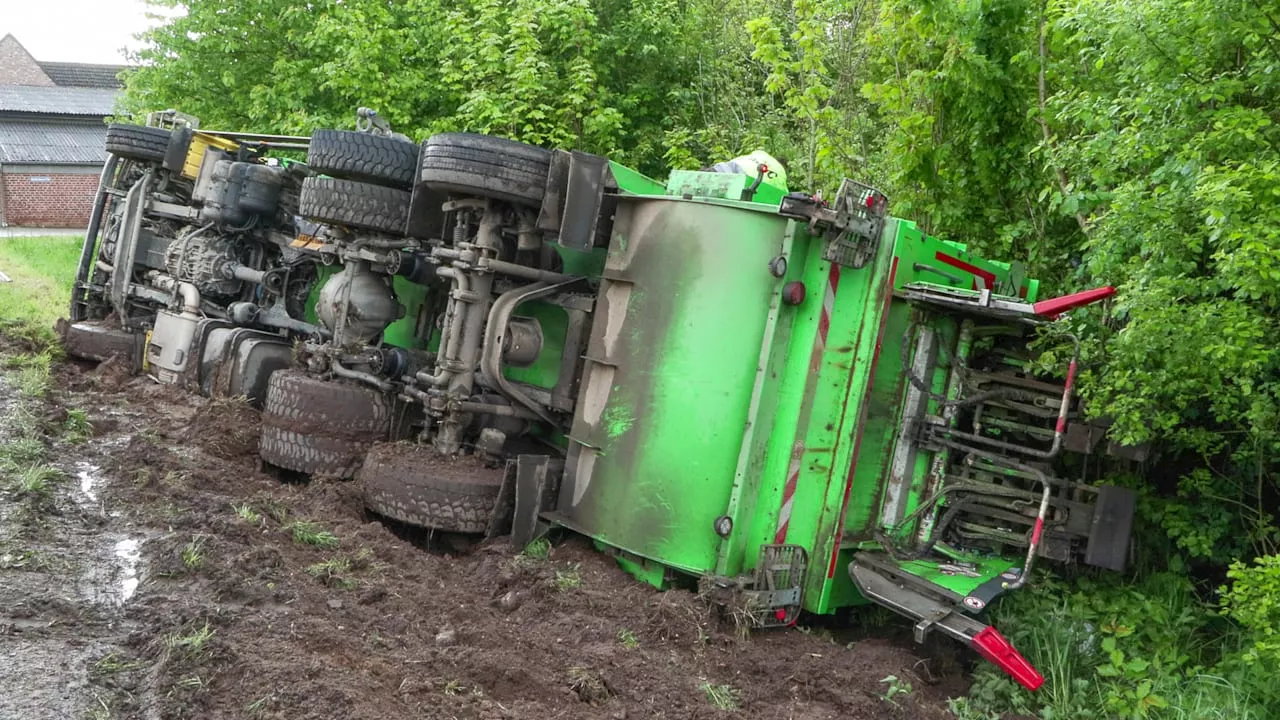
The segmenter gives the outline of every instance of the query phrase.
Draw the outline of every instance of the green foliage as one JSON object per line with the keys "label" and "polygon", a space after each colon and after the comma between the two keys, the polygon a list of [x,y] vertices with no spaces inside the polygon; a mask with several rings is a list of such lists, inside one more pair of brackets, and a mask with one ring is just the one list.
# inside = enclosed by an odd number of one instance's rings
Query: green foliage
{"label": "green foliage", "polygon": [[1243,662],[1249,665],[1259,665],[1274,668],[1280,663],[1280,556],[1272,555],[1258,558],[1251,565],[1238,561],[1232,564],[1227,574],[1232,584],[1221,588],[1223,611],[1237,621],[1250,633],[1249,645],[1242,655]]}
{"label": "green foliage", "polygon": [[1045,687],[1032,696],[993,667],[980,666],[964,710],[976,718],[986,714],[1019,713],[1054,719],[1108,717],[1139,718],[1265,718],[1266,686],[1259,677],[1240,672],[1230,624],[1200,600],[1188,578],[1175,573],[1157,573],[1138,583],[1127,583],[1112,576],[1078,578],[1071,584],[1052,579],[1012,597],[993,610],[992,620],[1046,677]]}
{"label": "green foliage", "polygon": [[674,0],[588,2],[584,0],[470,0],[466,2],[349,0],[323,0],[302,5],[286,0],[248,0],[227,6],[181,0],[151,0],[152,4],[185,12],[143,35],[148,44],[135,58],[141,67],[129,76],[121,111],[140,115],[155,108],[176,107],[200,117],[204,125],[253,131],[309,133],[314,127],[351,127],[357,106],[375,107],[401,132],[420,138],[432,132],[465,130],[491,133],[539,144],[608,153],[646,169],[656,169],[667,121],[693,102],[681,89],[692,67],[681,41],[687,20]]}

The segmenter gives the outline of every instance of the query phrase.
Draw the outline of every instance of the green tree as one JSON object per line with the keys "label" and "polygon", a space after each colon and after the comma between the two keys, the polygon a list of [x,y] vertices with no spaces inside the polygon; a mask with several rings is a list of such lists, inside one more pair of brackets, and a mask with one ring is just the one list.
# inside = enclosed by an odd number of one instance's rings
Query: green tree
{"label": "green tree", "polygon": [[692,60],[685,43],[688,25],[678,0],[466,0],[458,3],[439,0],[315,0],[304,5],[290,0],[243,0],[235,3],[186,0],[150,0],[153,5],[183,12],[143,35],[148,45],[135,57],[141,68],[130,75],[122,110],[135,113],[172,106],[201,117],[205,125],[264,132],[309,133],[314,127],[350,127],[357,106],[375,107],[400,131],[419,137],[445,129],[490,132],[549,146],[569,146],[612,154],[647,169],[657,169],[663,152],[662,136],[686,113],[694,98],[686,90]]}

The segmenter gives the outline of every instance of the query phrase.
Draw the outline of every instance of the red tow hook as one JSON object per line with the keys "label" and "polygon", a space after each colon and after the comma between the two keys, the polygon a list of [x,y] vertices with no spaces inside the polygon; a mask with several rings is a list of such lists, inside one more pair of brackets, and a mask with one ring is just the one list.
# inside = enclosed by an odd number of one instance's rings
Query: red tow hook
{"label": "red tow hook", "polygon": [[993,627],[988,626],[974,635],[970,644],[979,654],[1005,672],[1026,689],[1034,691],[1043,686],[1044,678],[1012,645],[1006,638]]}

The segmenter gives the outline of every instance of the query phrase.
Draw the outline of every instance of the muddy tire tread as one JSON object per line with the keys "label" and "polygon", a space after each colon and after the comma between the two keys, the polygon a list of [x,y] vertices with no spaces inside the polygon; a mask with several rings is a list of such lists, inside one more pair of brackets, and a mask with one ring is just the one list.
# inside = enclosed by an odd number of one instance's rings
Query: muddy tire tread
{"label": "muddy tire tread", "polygon": [[385,458],[379,450],[386,445],[378,445],[370,450],[357,477],[363,487],[366,507],[377,514],[412,525],[448,532],[469,533],[482,533],[486,531],[496,507],[501,488],[502,476],[501,471],[480,473],[466,480],[439,478],[419,466],[404,462],[404,456]]}
{"label": "muddy tire tread", "polygon": [[304,434],[269,425],[263,425],[259,441],[259,453],[262,460],[274,466],[302,473],[347,479],[354,477],[361,465],[365,453],[374,441],[362,441],[339,437],[331,437],[315,434]]}

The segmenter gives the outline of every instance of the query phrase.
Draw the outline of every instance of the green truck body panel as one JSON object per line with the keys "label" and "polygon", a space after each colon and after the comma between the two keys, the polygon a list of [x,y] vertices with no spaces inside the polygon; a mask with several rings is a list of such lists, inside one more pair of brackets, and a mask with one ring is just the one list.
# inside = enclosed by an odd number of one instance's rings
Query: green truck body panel
{"label": "green truck body panel", "polygon": [[[635,181],[619,195],[613,233],[599,292],[558,508],[549,518],[614,550],[625,568],[648,583],[661,584],[667,575],[653,570],[653,563],[685,573],[736,578],[752,573],[763,545],[800,545],[809,557],[803,584],[803,609],[819,614],[864,601],[845,569],[858,549],[878,547],[891,460],[901,421],[904,380],[900,349],[911,309],[893,293],[910,283],[993,290],[1035,301],[1039,283],[1021,278],[1018,268],[973,257],[963,246],[928,236],[907,220],[888,219],[875,258],[864,268],[842,267],[822,259],[827,240],[777,213],[777,197],[763,203],[737,200],[747,176],[677,172],[660,198],[648,193],[653,186]],[[964,575],[946,574],[930,561],[905,562],[902,569],[961,596],[1007,571],[1015,563],[1002,558],[973,558]],[[898,513],[913,511],[925,491],[928,461],[922,456],[913,464]],[[802,303],[788,304],[784,290],[796,281],[806,288]],[[943,323],[936,329],[945,342],[955,342],[956,326]],[[770,262],[779,257],[787,259],[784,276],[772,275]],[[937,373],[934,391],[944,391],[945,375]]]}

